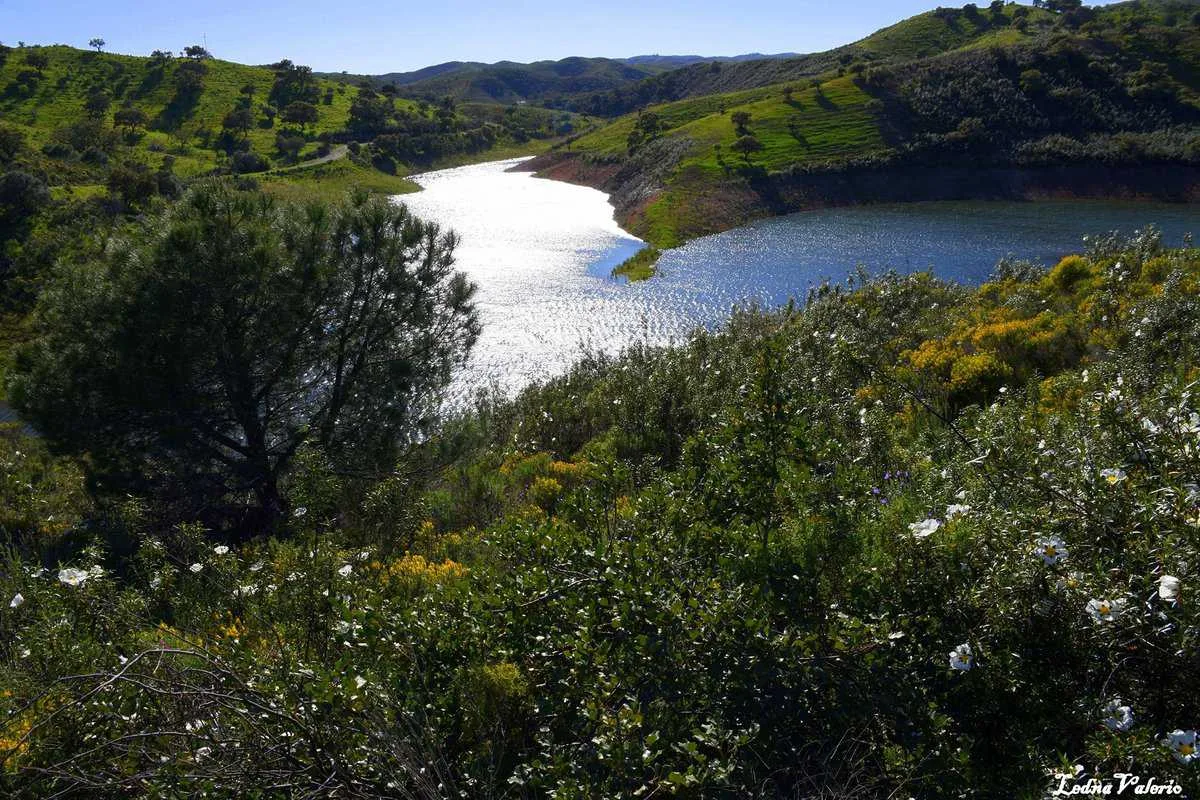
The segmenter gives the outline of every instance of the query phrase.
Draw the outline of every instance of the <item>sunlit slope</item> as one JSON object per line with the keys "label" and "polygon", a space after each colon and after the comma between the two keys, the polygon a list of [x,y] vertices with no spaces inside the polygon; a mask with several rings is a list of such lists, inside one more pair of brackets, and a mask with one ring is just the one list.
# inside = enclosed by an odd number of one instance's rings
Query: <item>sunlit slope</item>
{"label": "sunlit slope", "polygon": [[[216,59],[206,59],[202,89],[191,98],[183,98],[177,88],[177,73],[184,58],[156,68],[150,58],[91,52],[63,46],[10,49],[0,65],[0,119],[23,129],[35,151],[50,142],[56,131],[86,118],[88,94],[97,86],[108,89],[112,103],[104,116],[110,123],[115,113],[126,103],[145,111],[149,122],[135,149],[147,153],[171,151],[176,157],[176,172],[185,176],[213,168],[216,157],[211,148],[201,146],[189,147],[187,153],[178,153],[180,143],[189,145],[220,131],[224,117],[236,107],[246,87],[252,87],[250,110],[256,122],[247,135],[253,150],[262,153],[272,152],[278,126],[265,126],[262,113],[274,82],[274,72],[270,68],[242,65]],[[322,101],[316,104],[319,119],[308,128],[314,135],[345,128],[354,91],[340,84],[319,80]],[[45,55],[48,64],[40,69],[31,68],[25,59],[33,51]],[[33,80],[27,80],[30,73],[38,73]]]}

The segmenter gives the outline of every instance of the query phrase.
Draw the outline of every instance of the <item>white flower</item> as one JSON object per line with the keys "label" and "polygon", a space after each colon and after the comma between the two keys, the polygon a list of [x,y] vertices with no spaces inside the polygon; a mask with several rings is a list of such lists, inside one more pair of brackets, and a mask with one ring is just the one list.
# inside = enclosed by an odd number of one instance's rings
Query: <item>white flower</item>
{"label": "white flower", "polygon": [[1187,422],[1182,424],[1182,429],[1184,433],[1195,435],[1200,435],[1200,414],[1195,413],[1191,413]]}
{"label": "white flower", "polygon": [[1109,485],[1115,485],[1125,480],[1127,476],[1124,470],[1117,468],[1108,468],[1100,471],[1100,477],[1104,479]]}
{"label": "white flower", "polygon": [[1085,770],[1082,764],[1077,764],[1072,766],[1072,771],[1068,772],[1059,772],[1053,769],[1048,770],[1053,777],[1054,781],[1060,783],[1064,780],[1069,781],[1073,781],[1077,780],[1084,775]]}
{"label": "white flower", "polygon": [[219,545],[214,548],[214,553],[219,556],[227,554],[229,551],[229,547],[224,545]]}
{"label": "white flower", "polygon": [[942,523],[936,519],[931,518],[919,522],[910,524],[909,529],[915,538],[919,540],[925,539],[940,528]]}
{"label": "white flower", "polygon": [[960,645],[953,650],[949,654],[950,667],[957,671],[969,671],[974,665],[974,658],[972,649],[969,644],[964,643]]}
{"label": "white flower", "polygon": [[263,569],[264,565],[264,562],[260,560],[253,564],[247,569],[252,572],[257,572]]}
{"label": "white flower", "polygon": [[1096,599],[1090,599],[1086,606],[1086,610],[1093,618],[1096,622],[1112,622],[1119,616],[1123,602],[1120,600]]}
{"label": "white flower", "polygon": [[1056,536],[1040,538],[1037,542],[1036,552],[1042,559],[1045,564],[1052,566],[1067,558],[1068,550],[1063,540]]}
{"label": "white flower", "polygon": [[1103,710],[1105,715],[1102,723],[1111,730],[1119,732],[1126,732],[1132,727],[1134,719],[1131,707],[1122,704],[1121,700],[1116,698],[1106,705]]}
{"label": "white flower", "polygon": [[306,515],[307,511],[307,507],[298,507],[293,511],[293,516],[298,518]]}
{"label": "white flower", "polygon": [[947,521],[952,520],[960,516],[964,516],[971,511],[971,506],[963,504],[952,504],[946,508],[946,517]]}
{"label": "white flower", "polygon": [[22,594],[18,592],[15,594],[10,602],[10,608],[16,609],[26,601]]}
{"label": "white flower", "polygon": [[1183,764],[1187,764],[1197,759],[1196,740],[1198,733],[1194,730],[1176,730],[1169,733],[1164,743],[1172,749],[1174,757]]}
{"label": "white flower", "polygon": [[1158,594],[1161,599],[1168,602],[1177,602],[1178,600],[1181,587],[1181,581],[1176,577],[1169,575],[1164,575],[1160,577],[1158,584]]}
{"label": "white flower", "polygon": [[1056,585],[1059,590],[1073,590],[1079,588],[1084,580],[1081,572],[1073,571],[1056,581]]}
{"label": "white flower", "polygon": [[335,632],[343,636],[356,636],[362,630],[362,626],[357,622],[351,622],[343,620],[338,620],[333,623],[332,627]]}
{"label": "white flower", "polygon": [[63,584],[74,587],[78,587],[84,584],[92,575],[89,571],[76,568],[62,568],[58,574],[58,578]]}
{"label": "white flower", "polygon": [[357,689],[361,689],[365,686],[367,682],[365,678],[360,675],[356,675],[354,681]]}
{"label": "white flower", "polygon": [[349,564],[345,564],[337,570],[338,574],[343,577],[347,577],[353,572],[353,567]]}
{"label": "white flower", "polygon": [[189,570],[193,573],[197,573],[201,572],[203,568],[203,564],[199,563],[194,563],[189,566]]}

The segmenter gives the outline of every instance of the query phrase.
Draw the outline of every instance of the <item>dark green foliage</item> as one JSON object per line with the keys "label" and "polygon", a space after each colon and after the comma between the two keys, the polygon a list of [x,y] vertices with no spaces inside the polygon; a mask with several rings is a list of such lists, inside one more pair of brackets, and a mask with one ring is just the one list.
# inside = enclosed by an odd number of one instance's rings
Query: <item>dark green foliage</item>
{"label": "dark green foliage", "polygon": [[85,109],[90,117],[99,119],[106,116],[112,103],[112,97],[108,90],[103,87],[93,87],[89,92],[85,104]]}
{"label": "dark green foliage", "polygon": [[658,115],[652,112],[640,112],[636,123],[627,140],[627,149],[630,154],[634,153],[645,143],[658,138],[662,130],[662,125]]}
{"label": "dark green foliage", "polygon": [[295,162],[306,143],[304,136],[294,135],[281,131],[276,135],[276,147],[281,154],[290,161]]}
{"label": "dark green foliage", "polygon": [[12,386],[12,399],[58,447],[90,454],[106,485],[153,491],[191,513],[220,502],[244,505],[247,491],[256,496],[265,527],[273,526],[284,509],[278,487],[298,447],[312,441],[349,469],[367,471],[388,464],[405,438],[420,429],[449,373],[476,337],[470,285],[451,268],[454,239],[387,202],[359,197],[332,208],[278,205],[263,195],[204,184],[129,239],[115,244],[103,260],[67,268],[44,293],[39,316],[41,337],[22,352]]}
{"label": "dark green foliage", "polygon": [[[1128,770],[1197,791],[1195,768],[1172,759],[1162,733],[1194,726],[1197,610],[1190,598],[1200,554],[1195,368],[1200,330],[1200,259],[1194,249],[1169,251],[1151,230],[1129,241],[1103,235],[1050,271],[1008,262],[977,293],[914,274],[818,288],[802,310],[739,311],[722,331],[697,333],[680,346],[587,357],[565,375],[449,420],[382,480],[355,475],[317,448],[301,447],[283,488],[294,505],[290,538],[225,549],[194,524],[161,529],[136,501],[91,509],[70,466],[0,438],[0,458],[20,479],[0,484],[0,522],[35,540],[94,542],[70,561],[86,578],[75,587],[16,558],[0,574],[0,591],[26,601],[0,618],[12,647],[0,650],[0,671],[14,695],[0,697],[11,730],[34,732],[9,758],[0,787],[30,796],[133,782],[133,794],[269,795],[285,782],[292,796],[639,797],[1042,797],[1059,784],[1050,773],[1079,762],[1094,776]],[[947,383],[916,368],[913,353],[958,347],[967,340],[1011,360],[1056,364],[956,410],[943,403]],[[1027,338],[1009,325],[1046,316],[1089,343],[1085,351],[1006,350]],[[1104,707],[1118,696],[1134,710],[1129,731],[1109,730]],[[1089,617],[1090,598],[1126,600],[1112,622]],[[963,643],[973,648],[972,670],[953,671],[948,654]],[[1061,537],[1067,560],[1043,562],[1041,538]],[[1178,576],[1184,589],[1177,604],[1160,595],[1160,576]],[[124,536],[142,544],[131,558],[97,544]],[[909,526],[932,517],[943,525],[923,539]],[[42,531],[44,508],[63,522]]]}
{"label": "dark green foliage", "polygon": [[6,164],[14,160],[22,151],[25,145],[25,136],[23,132],[12,126],[0,123],[0,164]]}
{"label": "dark green foliage", "polygon": [[246,150],[233,153],[230,160],[230,165],[233,172],[237,174],[260,172],[264,171],[270,168],[270,163],[265,157],[252,151]]}
{"label": "dark green foliage", "polygon": [[741,154],[746,163],[749,164],[753,154],[762,151],[764,147],[760,140],[753,136],[748,134],[739,136],[737,140],[731,145],[731,149]]}
{"label": "dark green foliage", "polygon": [[31,49],[26,54],[23,62],[30,67],[40,72],[46,68],[49,64],[49,57],[44,53],[37,49]]}
{"label": "dark green foliage", "polygon": [[271,66],[276,76],[268,98],[270,103],[279,108],[285,108],[291,104],[298,102],[316,104],[320,96],[320,89],[310,67],[294,64],[289,60],[285,59]]}
{"label": "dark green foliage", "polygon": [[146,126],[149,120],[148,116],[143,110],[131,105],[120,108],[114,115],[114,124],[124,128],[131,133]]}
{"label": "dark green foliage", "polygon": [[[1153,35],[1130,38],[1111,19],[1102,17],[1089,24],[1077,35],[1060,35],[1036,46],[962,52],[927,61],[875,69],[865,80],[867,89],[882,101],[886,131],[893,143],[916,152],[947,154],[966,153],[974,165],[982,158],[997,164],[1021,159],[1023,144],[1058,136],[1075,141],[1075,153],[1062,152],[1063,160],[1084,160],[1090,157],[1108,160],[1106,137],[1118,134],[1152,137],[1161,144],[1151,149],[1161,152],[1169,147],[1172,129],[1200,125],[1200,106],[1196,101],[1194,78],[1200,65],[1185,33],[1158,27]],[[1186,145],[1159,156],[1146,157],[1148,148],[1135,148],[1123,160],[1134,163],[1157,160],[1191,160],[1197,154]],[[1187,86],[1175,77],[1187,75],[1193,83]]]}
{"label": "dark green foliage", "polygon": [[143,164],[135,162],[123,162],[112,166],[106,184],[109,194],[119,199],[126,208],[136,209],[143,206],[158,193],[158,181],[156,175]]}
{"label": "dark green foliage", "polygon": [[294,101],[285,106],[280,115],[284,122],[296,124],[305,127],[310,124],[316,122],[318,117],[318,112],[316,108],[312,103],[301,101]]}
{"label": "dark green foliage", "polygon": [[11,170],[0,175],[0,224],[6,230],[19,225],[50,203],[50,192],[44,181],[36,176],[20,170]]}

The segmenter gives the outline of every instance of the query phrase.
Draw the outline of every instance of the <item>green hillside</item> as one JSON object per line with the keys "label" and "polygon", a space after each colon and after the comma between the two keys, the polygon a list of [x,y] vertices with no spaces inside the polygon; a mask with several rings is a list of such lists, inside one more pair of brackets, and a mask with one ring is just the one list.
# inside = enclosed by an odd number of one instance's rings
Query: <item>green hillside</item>
{"label": "green hillside", "polygon": [[[344,180],[391,193],[413,188],[401,178],[413,168],[479,158],[492,149],[504,155],[536,153],[576,124],[575,115],[532,108],[506,111],[493,105],[446,105],[409,100],[313,75],[307,68],[284,61],[272,66],[246,66],[209,57],[129,56],[52,46],[0,49],[0,122],[24,138],[23,164],[44,175],[60,196],[95,194],[95,187],[106,183],[115,164],[132,163],[155,169],[167,158],[175,175],[185,180],[216,171],[258,174],[273,168],[268,184],[305,181],[324,171],[286,169],[297,163],[347,154],[349,164],[336,170]],[[351,141],[368,146],[345,151]],[[300,116],[288,116],[297,102]]]}
{"label": "green hillside", "polygon": [[[253,152],[272,153],[279,123],[267,126],[263,116],[276,77],[270,68],[241,65],[217,59],[203,59],[202,89],[192,97],[179,91],[180,71],[187,58],[161,63],[149,58],[83,51],[63,46],[10,49],[0,69],[0,119],[23,130],[34,150],[41,151],[68,127],[88,118],[87,101],[94,87],[106,89],[111,106],[99,118],[111,124],[116,113],[126,104],[145,112],[148,122],[132,148],[137,155],[148,157],[155,153],[169,153],[175,157],[177,174],[186,177],[210,170],[218,165],[217,152],[204,144],[220,132],[223,120],[247,95],[254,124],[246,134]],[[318,135],[345,129],[354,92],[343,85],[316,79],[321,102],[315,103],[318,118],[304,130],[310,141],[301,155],[312,155]],[[44,162],[50,170],[66,175],[73,174],[69,158],[65,163]],[[30,54],[45,56],[47,66],[31,69],[27,61]],[[37,74],[32,80],[20,80],[31,71]]]}
{"label": "green hillside", "polygon": [[819,175],[918,167],[936,172],[943,168],[1030,167],[1097,164],[1135,166],[1169,163],[1200,164],[1200,33],[1195,2],[1132,3],[1060,15],[1010,4],[987,9],[937,10],[886,28],[845,50],[839,66],[813,77],[649,106],[575,140],[533,163],[553,176],[593,183],[613,193],[621,221],[658,247],[676,246],[684,240],[822,199],[811,185],[831,182]]}
{"label": "green hillside", "polygon": [[967,47],[1024,40],[1053,25],[1056,18],[1050,11],[1012,4],[970,12],[953,9],[940,9],[921,14],[879,31],[860,41],[823,52],[792,57],[752,60],[735,63],[695,64],[647,78],[637,83],[608,91],[576,96],[565,101],[566,107],[594,114],[623,114],[647,106],[686,98],[769,86],[787,81],[805,81],[817,76],[845,70],[858,63],[875,65],[929,56]]}

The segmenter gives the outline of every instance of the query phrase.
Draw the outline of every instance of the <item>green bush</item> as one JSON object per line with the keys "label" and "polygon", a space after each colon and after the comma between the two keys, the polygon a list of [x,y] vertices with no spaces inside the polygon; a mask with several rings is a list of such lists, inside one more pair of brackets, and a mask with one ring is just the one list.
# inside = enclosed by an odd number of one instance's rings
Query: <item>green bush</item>
{"label": "green bush", "polygon": [[[1200,572],[1199,253],[1165,249],[1152,230],[1129,241],[1099,236],[1072,269],[1092,277],[1063,294],[1038,271],[1009,263],[979,292],[941,283],[927,275],[891,276],[814,290],[803,309],[742,310],[719,332],[699,332],[677,347],[588,356],[565,375],[448,420],[382,480],[363,479],[307,449],[287,483],[293,536],[229,546],[199,524],[160,528],[135,502],[99,511],[75,499],[69,464],[38,455],[56,473],[35,481],[25,464],[6,495],[27,506],[44,497],[79,538],[44,567],[18,548],[0,576],[0,683],[0,789],[33,797],[103,785],[130,795],[270,796],[283,784],[293,796],[518,797],[1042,797],[1079,763],[1090,778],[1126,771],[1200,791],[1200,767],[1169,734],[1194,730],[1200,711],[1193,676],[1200,673]],[[954,371],[975,388],[972,403],[946,402]],[[1050,333],[1037,360],[1015,331]],[[133,555],[113,549],[117,529],[138,541]],[[905,353],[928,352],[929,369],[916,369]]]}

